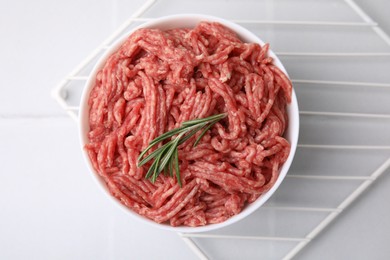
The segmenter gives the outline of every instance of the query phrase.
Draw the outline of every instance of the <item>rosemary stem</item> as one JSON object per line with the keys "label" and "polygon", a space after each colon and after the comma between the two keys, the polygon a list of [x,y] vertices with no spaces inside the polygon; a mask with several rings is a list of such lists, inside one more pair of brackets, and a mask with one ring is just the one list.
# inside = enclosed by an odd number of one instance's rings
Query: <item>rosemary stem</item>
{"label": "rosemary stem", "polygon": [[[161,172],[172,177],[175,170],[176,180],[181,188],[182,184],[180,173],[178,150],[178,146],[184,143],[192,137],[199,131],[202,130],[202,131],[195,141],[193,146],[195,147],[208,130],[216,123],[223,118],[227,116],[226,114],[219,114],[208,117],[196,119],[183,122],[181,127],[179,127],[164,133],[151,141],[146,149],[141,152],[138,158],[138,167],[145,165],[148,161],[154,160],[144,177],[154,183]],[[146,156],[147,152],[160,143],[172,137],[172,139]]]}

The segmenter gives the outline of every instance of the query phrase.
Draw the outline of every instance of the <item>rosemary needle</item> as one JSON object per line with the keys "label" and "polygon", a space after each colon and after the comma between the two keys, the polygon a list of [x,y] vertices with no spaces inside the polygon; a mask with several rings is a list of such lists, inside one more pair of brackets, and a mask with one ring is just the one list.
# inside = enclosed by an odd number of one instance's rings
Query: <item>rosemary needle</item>
{"label": "rosemary needle", "polygon": [[[199,135],[194,143],[194,147],[198,144],[201,139],[210,128],[217,122],[226,116],[226,114],[218,114],[206,118],[202,118],[186,121],[182,123],[182,126],[169,131],[159,136],[150,142],[148,147],[143,151],[141,153],[138,158],[138,167],[141,167],[151,160],[154,160],[146,173],[145,178],[150,180],[154,183],[161,172],[165,172],[163,173],[172,177],[175,170],[177,182],[181,188],[182,186],[180,175],[178,155],[178,146],[185,142],[193,136],[199,131],[202,130],[201,134]],[[155,146],[169,138],[173,138],[146,156],[147,152]]]}

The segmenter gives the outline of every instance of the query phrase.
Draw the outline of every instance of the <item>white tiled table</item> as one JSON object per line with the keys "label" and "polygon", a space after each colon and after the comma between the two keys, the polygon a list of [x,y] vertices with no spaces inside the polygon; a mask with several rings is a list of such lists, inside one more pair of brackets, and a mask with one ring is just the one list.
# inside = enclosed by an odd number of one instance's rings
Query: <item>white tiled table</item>
{"label": "white tiled table", "polygon": [[[101,1],[21,1],[0,2],[0,97],[0,259],[196,259],[196,257],[175,233],[159,230],[130,219],[125,213],[109,203],[86,171],[79,148],[76,124],[60,108],[50,96],[51,89],[141,4],[140,0],[130,2],[125,0]],[[385,174],[369,190],[308,247],[303,250],[297,259],[383,259],[390,256],[390,223],[389,219],[390,211],[390,174]],[[228,245],[210,242],[210,246],[216,248]]]}

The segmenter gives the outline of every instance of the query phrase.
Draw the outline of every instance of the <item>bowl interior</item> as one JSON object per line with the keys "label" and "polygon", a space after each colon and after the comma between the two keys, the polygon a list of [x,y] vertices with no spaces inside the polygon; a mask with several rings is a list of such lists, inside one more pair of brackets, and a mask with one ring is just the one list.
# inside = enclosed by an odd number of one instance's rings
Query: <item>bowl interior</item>
{"label": "bowl interior", "polygon": [[[292,102],[288,105],[287,110],[289,118],[289,124],[285,136],[291,145],[291,150],[287,160],[280,169],[279,177],[273,187],[267,192],[262,195],[254,202],[246,206],[240,214],[236,215],[221,223],[208,225],[201,227],[173,227],[166,224],[160,224],[139,215],[123,205],[115,198],[111,195],[103,180],[94,170],[86,152],[83,148],[88,141],[87,134],[89,131],[89,112],[88,101],[90,92],[94,84],[96,73],[103,67],[105,62],[110,55],[116,51],[129,35],[137,29],[142,28],[156,28],[164,30],[176,28],[192,28],[202,21],[213,21],[218,22],[231,29],[245,42],[256,42],[263,46],[264,42],[255,35],[246,29],[232,22],[220,18],[204,15],[190,14],[184,15],[175,15],[159,18],[146,23],[130,31],[125,35],[116,41],[97,62],[90,75],[83,92],[80,105],[79,124],[79,130],[80,140],[84,158],[89,168],[98,184],[113,202],[128,213],[133,217],[156,227],[168,230],[187,233],[208,231],[227,226],[244,218],[253,212],[266,202],[279,186],[286,175],[294,156],[298,140],[299,124],[299,117],[297,100],[294,89],[292,95]],[[274,64],[287,74],[285,69],[280,61],[272,51],[268,51],[268,55],[274,58]]]}

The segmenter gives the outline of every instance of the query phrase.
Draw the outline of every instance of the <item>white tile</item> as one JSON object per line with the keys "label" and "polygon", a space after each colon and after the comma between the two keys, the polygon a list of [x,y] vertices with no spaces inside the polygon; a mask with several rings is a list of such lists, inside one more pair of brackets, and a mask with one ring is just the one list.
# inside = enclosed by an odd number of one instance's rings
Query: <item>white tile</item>
{"label": "white tile", "polygon": [[29,258],[50,259],[157,259],[196,259],[193,254],[175,233],[156,229],[132,219],[118,207],[113,205],[97,186],[83,162],[79,146],[76,125],[69,118],[52,118],[48,119],[0,120],[1,133],[0,144],[1,163],[0,178],[0,231],[0,259],[25,259]]}
{"label": "white tile", "polygon": [[[36,1],[14,1],[0,4],[0,34],[2,39],[0,45],[0,69],[1,73],[0,82],[0,115],[31,115],[42,114],[46,115],[63,114],[63,112],[50,95],[50,91],[107,37],[115,30],[124,19],[124,14],[120,20],[116,16],[118,7],[115,7],[115,1],[78,1],[74,0],[66,1],[59,1],[40,0]],[[139,0],[127,2],[127,17],[131,16],[134,11],[144,2]]]}

